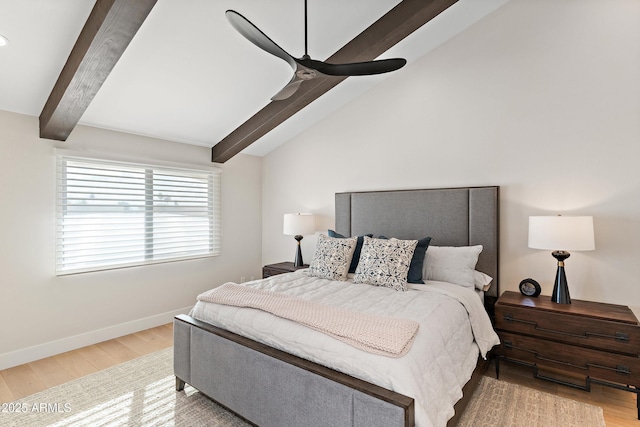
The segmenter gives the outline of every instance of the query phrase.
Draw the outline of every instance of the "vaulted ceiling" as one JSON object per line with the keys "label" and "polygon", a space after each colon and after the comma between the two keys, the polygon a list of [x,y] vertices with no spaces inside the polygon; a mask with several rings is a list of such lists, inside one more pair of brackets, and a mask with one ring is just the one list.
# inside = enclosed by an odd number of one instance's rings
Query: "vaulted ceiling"
{"label": "vaulted ceiling", "polygon": [[[10,43],[0,49],[0,109],[40,117],[42,136],[63,140],[77,123],[213,148],[213,161],[224,161],[240,151],[250,154],[263,155],[387,77],[383,75],[332,79],[304,87],[289,101],[269,101],[291,78],[291,70],[286,63],[262,51],[244,39],[225,21],[224,10],[238,10],[294,56],[302,56],[304,49],[303,0],[285,0],[266,2],[259,0],[99,0],[94,11],[94,2],[83,0],[0,0],[0,32]],[[316,59],[341,62],[405,56],[409,63],[430,51],[509,0],[369,0],[331,1],[309,0],[309,54]]]}

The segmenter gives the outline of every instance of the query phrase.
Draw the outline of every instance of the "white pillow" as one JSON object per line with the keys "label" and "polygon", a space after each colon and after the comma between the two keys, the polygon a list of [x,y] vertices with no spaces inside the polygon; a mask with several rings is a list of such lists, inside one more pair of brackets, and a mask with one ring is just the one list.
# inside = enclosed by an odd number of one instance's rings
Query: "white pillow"
{"label": "white pillow", "polygon": [[423,271],[423,279],[453,283],[473,290],[475,286],[474,273],[478,258],[483,248],[481,244],[476,246],[448,247],[429,246],[426,253]]}
{"label": "white pillow", "polygon": [[481,290],[485,292],[490,288],[493,278],[485,273],[475,270],[474,273],[474,285],[477,290]]}
{"label": "white pillow", "polygon": [[322,234],[318,238],[316,249],[312,261],[308,270],[308,274],[312,276],[332,280],[345,281],[347,276],[352,257],[355,249],[357,238],[332,238]]}
{"label": "white pillow", "polygon": [[408,273],[411,262],[418,240],[400,240],[395,238],[387,239],[375,239],[365,235],[359,262],[356,269],[353,282],[357,283],[388,287],[400,291],[405,291],[408,289],[407,280]]}

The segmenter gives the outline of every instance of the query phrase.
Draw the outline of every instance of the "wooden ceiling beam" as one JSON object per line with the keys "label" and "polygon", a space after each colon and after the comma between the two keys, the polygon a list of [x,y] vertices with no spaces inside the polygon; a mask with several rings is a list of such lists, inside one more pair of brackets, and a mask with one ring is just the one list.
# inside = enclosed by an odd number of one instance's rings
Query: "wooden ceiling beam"
{"label": "wooden ceiling beam", "polygon": [[[459,0],[403,0],[387,13],[325,61],[331,63],[339,63],[360,62],[373,60],[458,1]],[[212,162],[225,162],[249,146],[257,140],[344,80],[347,77],[327,77],[303,82],[297,92],[287,99],[271,102],[219,142],[212,149]]]}
{"label": "wooden ceiling beam", "polygon": [[102,85],[158,0],[97,0],[80,34],[40,115],[40,137],[64,141],[75,127]]}

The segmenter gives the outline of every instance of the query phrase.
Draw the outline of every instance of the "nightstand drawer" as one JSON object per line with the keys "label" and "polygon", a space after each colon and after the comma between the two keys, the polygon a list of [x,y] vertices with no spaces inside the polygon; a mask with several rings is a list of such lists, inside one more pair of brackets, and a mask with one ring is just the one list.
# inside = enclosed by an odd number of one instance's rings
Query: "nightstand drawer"
{"label": "nightstand drawer", "polygon": [[496,322],[496,329],[520,333],[587,347],[637,356],[640,352],[640,328],[635,325],[561,313],[545,312],[528,308],[496,304],[495,308]]}
{"label": "nightstand drawer", "polygon": [[499,332],[501,344],[496,353],[509,359],[521,361],[543,367],[559,369],[598,379],[624,384],[640,384],[640,358],[622,355],[614,355],[606,352],[569,345],[505,332]]}
{"label": "nightstand drawer", "polygon": [[280,262],[282,263],[271,264],[263,266],[263,278],[266,278],[277,275],[296,271],[302,269],[310,267],[307,263],[302,266],[297,267],[291,262]]}
{"label": "nightstand drawer", "polygon": [[280,270],[271,268],[263,267],[263,278],[266,278],[277,275],[287,273],[287,271]]}

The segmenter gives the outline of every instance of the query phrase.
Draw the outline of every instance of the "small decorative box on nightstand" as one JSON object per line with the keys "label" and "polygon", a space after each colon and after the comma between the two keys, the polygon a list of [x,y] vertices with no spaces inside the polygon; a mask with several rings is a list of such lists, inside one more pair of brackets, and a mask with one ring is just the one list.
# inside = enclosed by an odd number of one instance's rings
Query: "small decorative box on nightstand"
{"label": "small decorative box on nightstand", "polygon": [[[638,397],[638,418],[640,418],[640,323],[631,310],[626,306],[577,300],[572,300],[571,304],[552,303],[549,296],[527,297],[515,292],[502,293],[495,306],[496,330],[502,343],[496,350],[496,374],[499,375],[499,364],[501,360],[510,361],[534,368],[534,377],[589,391],[592,382],[636,393]],[[584,385],[540,374],[538,369],[572,374],[586,380]]]}
{"label": "small decorative box on nightstand", "polygon": [[265,278],[276,275],[295,271],[301,269],[310,267],[307,263],[300,267],[295,267],[293,262],[282,262],[280,263],[265,265],[263,268],[263,278]]}

